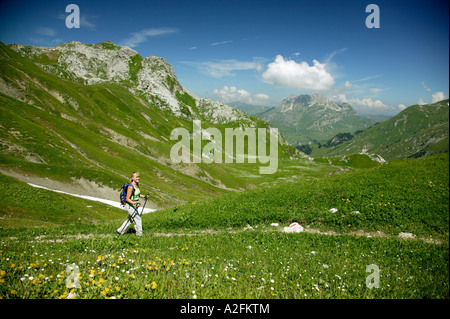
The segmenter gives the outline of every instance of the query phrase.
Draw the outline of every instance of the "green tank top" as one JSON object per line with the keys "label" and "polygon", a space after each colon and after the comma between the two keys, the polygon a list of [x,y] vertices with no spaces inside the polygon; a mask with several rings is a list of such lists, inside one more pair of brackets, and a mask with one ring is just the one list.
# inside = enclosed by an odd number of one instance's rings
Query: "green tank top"
{"label": "green tank top", "polygon": [[[134,186],[134,195],[132,192],[132,195],[130,197],[131,201],[138,203],[139,201],[140,195],[139,197],[140,193],[140,189],[137,185],[135,188]],[[127,204],[131,206],[133,206],[128,203]]]}

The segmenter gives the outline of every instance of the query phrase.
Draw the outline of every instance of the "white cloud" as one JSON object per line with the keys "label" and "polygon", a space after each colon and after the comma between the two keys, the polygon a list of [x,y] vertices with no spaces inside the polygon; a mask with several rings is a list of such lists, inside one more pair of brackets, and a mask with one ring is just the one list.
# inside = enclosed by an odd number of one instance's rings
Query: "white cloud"
{"label": "white cloud", "polygon": [[56,35],[56,31],[50,28],[46,27],[39,27],[35,29],[35,33],[39,35],[44,36],[52,37]]}
{"label": "white cloud", "polygon": [[363,78],[352,81],[352,82],[356,83],[357,82],[367,81],[370,80],[383,76],[383,74],[377,74],[379,75],[370,76]]}
{"label": "white cloud", "polygon": [[29,38],[29,40],[37,45],[44,46],[53,46],[61,44],[63,41],[62,39],[58,38],[51,39],[40,37],[33,37]]}
{"label": "white cloud", "polygon": [[232,76],[234,75],[233,71],[244,70],[251,70],[253,69],[259,72],[262,70],[262,66],[260,63],[254,62],[239,61],[234,59],[228,60],[209,61],[199,62],[195,62],[187,61],[181,62],[191,66],[208,75],[213,77],[218,78],[225,76]]}
{"label": "white cloud", "polygon": [[440,92],[434,92],[436,93],[432,94],[432,103],[438,102],[447,98],[444,92],[438,91]]}
{"label": "white cloud", "polygon": [[372,100],[372,98],[367,98],[361,99],[357,98],[355,99],[351,99],[350,102],[355,105],[366,108],[373,109],[387,109],[390,107],[389,106],[385,104],[380,100]]}
{"label": "white cloud", "polygon": [[215,89],[214,88],[213,93],[219,96],[224,103],[232,102],[237,101],[241,102],[245,102],[250,98],[251,94],[247,91],[244,89],[237,89],[237,88],[233,86],[227,87],[229,86],[224,86],[223,88],[219,89]]}
{"label": "white cloud", "polygon": [[[441,91],[440,91],[433,93],[431,96],[431,103],[435,103],[445,99],[447,99],[447,97],[445,93]],[[425,100],[421,98],[419,98],[418,101],[418,105],[421,105],[430,104],[430,102],[423,101]]]}
{"label": "white cloud", "polygon": [[147,38],[150,37],[168,34],[174,33],[178,32],[178,29],[174,28],[168,28],[164,27],[162,28],[158,28],[144,29],[138,32],[133,33],[132,32],[130,37],[129,38],[122,41],[121,45],[127,46],[131,48],[138,46],[139,44],[144,42],[147,41]]}
{"label": "white cloud", "polygon": [[422,83],[422,84],[425,89],[429,92],[431,92],[431,89],[427,87],[425,83],[424,82],[423,80]]}
{"label": "white cloud", "polygon": [[86,14],[80,14],[80,24],[81,28],[86,28],[95,31],[96,27],[96,25],[87,19],[95,18],[94,16],[90,16]]}
{"label": "white cloud", "polygon": [[330,55],[326,58],[325,63],[326,64],[330,63],[333,58],[335,55],[343,53],[347,51],[347,48],[341,48],[341,49],[333,51]]}
{"label": "white cloud", "polygon": [[390,89],[385,88],[381,89],[383,88],[369,88],[369,91],[374,94],[376,95],[377,94],[381,92],[389,90]]}
{"label": "white cloud", "polygon": [[333,96],[333,98],[336,102],[347,103],[351,105],[358,113],[363,114],[373,113],[374,114],[379,114],[380,112],[385,113],[395,113],[402,110],[407,107],[402,104],[400,104],[396,107],[391,106],[384,103],[378,99],[374,99],[367,97],[362,99],[358,98],[349,98],[344,94],[338,94],[337,96]]}
{"label": "white cloud", "polygon": [[302,62],[298,63],[292,60],[285,60],[282,55],[277,55],[274,62],[269,64],[267,70],[262,75],[263,80],[267,83],[285,87],[290,87],[299,89],[322,90],[328,90],[333,86],[335,82],[331,74],[325,69],[326,65],[321,63],[314,59],[312,67],[306,62]]}
{"label": "white cloud", "polygon": [[[383,88],[376,84],[368,82],[367,81],[378,78],[384,75],[380,74],[377,74],[379,75],[369,76],[351,81],[345,81],[344,86],[345,90],[351,90],[352,93],[361,96],[366,95],[370,95],[370,97],[374,98],[381,92],[391,90],[388,88]],[[347,91],[348,94],[351,91]]]}
{"label": "white cloud", "polygon": [[251,104],[261,105],[265,105],[269,99],[269,95],[260,93],[252,96],[252,94],[244,89],[238,89],[234,86],[225,86],[220,89],[214,89],[212,94],[218,95],[223,103],[237,102],[241,102]]}
{"label": "white cloud", "polygon": [[[445,99],[447,99],[445,92],[439,91],[434,93],[431,96],[431,103],[435,103]],[[427,86],[424,81],[422,81],[422,85],[428,92],[432,92],[432,90],[428,87]],[[418,104],[421,105],[427,104],[421,97],[418,101]]]}
{"label": "white cloud", "polygon": [[269,98],[270,97],[266,94],[257,94],[256,93],[255,98],[262,100],[268,100]]}
{"label": "white cloud", "polygon": [[232,43],[234,41],[223,41],[219,42],[216,42],[211,44],[211,46],[214,46],[224,44]]}
{"label": "white cloud", "polygon": [[[96,27],[96,25],[90,21],[92,18],[96,18],[99,16],[94,16],[87,14],[83,12],[83,13],[80,14],[80,27],[82,28],[86,28],[95,31]],[[61,20],[66,20],[68,14],[60,13],[54,17]]]}

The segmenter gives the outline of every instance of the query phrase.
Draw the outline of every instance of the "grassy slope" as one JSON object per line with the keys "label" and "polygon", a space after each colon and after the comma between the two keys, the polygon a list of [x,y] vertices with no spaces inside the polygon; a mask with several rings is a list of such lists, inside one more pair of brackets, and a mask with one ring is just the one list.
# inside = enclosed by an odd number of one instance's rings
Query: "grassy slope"
{"label": "grassy slope", "polygon": [[421,156],[441,153],[449,151],[449,109],[448,104],[449,100],[444,100],[433,104],[425,105],[414,105],[409,107],[392,118],[374,126],[357,135],[354,139],[332,148],[320,148],[314,147],[311,156],[331,156],[361,152],[365,148],[371,153],[375,153],[380,155],[387,160]]}
{"label": "grassy slope", "polygon": [[58,226],[72,224],[86,225],[87,224],[96,225],[101,222],[125,218],[126,214],[121,210],[104,204],[43,189],[37,189],[13,178],[0,174],[0,184],[2,185],[1,196],[3,204],[0,210],[0,229],[23,228],[47,227],[52,228]]}
{"label": "grassy slope", "polygon": [[[244,227],[248,225],[267,225],[273,222],[279,222],[285,225],[295,221],[301,224],[326,231],[349,232],[361,230],[368,232],[381,231],[386,234],[397,235],[401,232],[411,232],[421,237],[448,238],[449,210],[448,177],[448,153],[422,159],[394,161],[372,168],[355,170],[323,178],[309,178],[227,195],[212,199],[202,200],[145,215],[143,219],[144,229],[170,231],[213,229],[223,229],[229,227]],[[52,219],[55,212],[44,210],[40,207],[34,208],[34,203],[41,202],[40,196],[45,193],[53,208],[58,206],[59,198],[66,198],[67,203],[64,209],[55,208],[57,215],[80,210],[81,218],[88,215],[91,210],[86,208],[86,202],[82,200],[80,206],[69,207],[72,200],[69,195],[59,195],[53,200],[49,191],[36,190],[25,184],[19,183],[20,188],[24,193],[15,194],[17,187],[11,186],[2,190],[2,197],[8,199],[2,209],[2,216],[8,215],[10,211],[20,211],[24,219],[36,220],[34,214],[38,211],[42,219]],[[103,206],[96,206],[96,211],[107,219],[121,217]],[[101,231],[111,232],[113,226],[104,224]],[[15,185],[12,179],[3,176],[6,185]],[[99,225],[92,227],[85,225],[89,230],[97,233]],[[12,228],[26,225],[10,223]],[[2,227],[8,226],[5,217],[2,221]],[[332,208],[338,208],[338,213],[328,212]],[[20,207],[27,207],[31,210],[27,212]],[[73,202],[81,201],[76,198]],[[357,211],[361,214],[351,213]],[[21,201],[16,201],[17,196]]]}
{"label": "grassy slope", "polygon": [[[156,212],[143,220],[147,228],[210,228],[232,227],[280,222],[287,224],[294,221],[322,229],[348,232],[357,230],[378,231],[396,235],[400,232],[410,232],[422,236],[434,236],[448,238],[449,208],[449,181],[448,154],[432,157],[422,159],[394,161],[374,168],[356,170],[321,179],[303,180],[274,187],[269,187],[221,197],[212,201],[208,200],[190,205],[177,207],[173,209]],[[337,208],[340,212],[333,214],[328,211],[332,208]],[[361,214],[351,214],[358,210]]]}
{"label": "grassy slope", "polygon": [[[0,156],[2,169],[12,169],[24,174],[31,174],[67,182],[82,177],[114,189],[119,188],[132,171],[140,171],[143,178],[142,186],[151,194],[153,203],[160,207],[172,206],[177,203],[190,202],[199,198],[212,197],[226,193],[225,187],[236,189],[243,189],[263,183],[276,181],[280,177],[302,174],[300,169],[281,168],[278,174],[264,175],[257,174],[260,164],[233,165],[211,164],[173,165],[169,158],[170,150],[176,141],[169,141],[169,135],[173,128],[184,127],[192,132],[192,123],[184,119],[175,117],[171,114],[133,95],[125,88],[115,84],[87,85],[54,76],[44,71],[37,65],[2,44],[0,69],[3,79],[26,103],[0,93],[0,113],[1,125]],[[280,147],[279,157],[281,167],[290,154],[287,147]],[[296,163],[308,169],[310,164],[304,160]],[[201,127],[206,128],[214,125],[204,120]],[[192,104],[192,99],[183,95],[182,100]],[[249,175],[257,176],[249,182],[244,177]],[[322,164],[323,174],[331,171]],[[258,126],[268,125],[259,120]],[[239,123],[229,123],[231,128]]]}
{"label": "grassy slope", "polygon": [[[79,222],[57,227],[3,229],[0,233],[0,298],[67,298],[70,292],[77,294],[78,298],[240,298],[448,298],[448,202],[448,154],[421,159],[395,161],[375,168],[358,170],[321,179],[286,184],[222,197],[214,201],[205,201],[143,216],[144,236],[138,239],[134,236],[113,237],[109,235],[123,220],[117,220],[96,224]],[[443,239],[443,244],[431,244],[421,240],[404,240],[389,237],[373,238],[353,236],[327,236],[307,233],[295,234],[283,234],[264,224],[277,220],[285,224],[295,220],[307,225],[346,232],[353,229],[378,230],[397,235],[398,231],[410,231],[425,238],[430,235]],[[73,289],[66,287],[67,267],[73,263],[80,267],[80,287]],[[376,265],[380,270],[380,287],[375,289],[366,288],[367,265]],[[43,190],[39,197],[45,207],[53,200],[69,204],[67,196],[58,197]],[[20,185],[25,191],[14,196],[3,196],[11,206],[17,198],[25,202],[38,195],[26,193],[27,185]],[[197,236],[184,236],[209,227],[218,229],[214,232],[205,232]],[[241,231],[246,222],[260,226],[255,230]],[[339,214],[326,213],[330,207],[338,207]],[[79,211],[83,214],[85,202],[77,200],[80,204]],[[157,233],[168,234],[168,230],[180,236],[162,236]],[[361,215],[348,214],[355,209],[360,209]],[[8,188],[8,194],[17,194],[12,188]],[[78,216],[71,215],[73,222]],[[350,222],[356,227],[349,227]]]}
{"label": "grassy slope", "polygon": [[[331,166],[300,161],[280,160],[280,175],[260,179],[252,165],[219,165],[215,167],[235,185],[245,185],[253,175],[258,183],[278,181],[278,185],[219,197],[212,200],[199,201],[199,196],[218,191],[195,179],[151,162],[139,167],[142,175],[155,177],[143,188],[158,187],[152,196],[160,196],[162,202],[165,189],[190,203],[143,216],[144,236],[139,239],[127,236],[117,238],[110,236],[126,216],[124,212],[85,200],[34,188],[0,174],[2,204],[0,211],[0,298],[65,298],[70,291],[65,284],[67,266],[72,263],[79,264],[82,278],[81,288],[75,290],[81,298],[192,298],[195,293],[200,298],[448,298],[448,252],[449,158],[446,154],[421,159],[395,161],[373,168],[356,170],[325,178],[314,178],[336,169]],[[119,120],[128,116],[126,99],[133,98],[119,86],[77,86],[71,82],[42,75],[40,70],[36,75],[41,83],[58,85],[89,105],[91,97],[97,101],[92,109],[80,107],[79,112],[74,112],[72,105],[63,105],[44,91],[27,81],[37,108],[1,95],[2,166],[27,173],[36,172],[42,176],[70,181],[71,177],[83,176],[115,188],[128,172],[119,168],[127,161],[119,156],[130,149],[120,143],[112,142],[93,119],[104,115],[104,121],[114,117],[106,126],[129,138],[135,136]],[[276,232],[265,226],[274,221],[286,225],[293,221],[322,230],[342,232],[379,230],[395,236],[401,231],[441,239],[445,244],[434,245],[419,241],[406,241],[393,238],[370,238],[350,236],[326,236],[306,233],[292,235]],[[377,264],[381,270],[381,288],[369,290],[365,288],[367,264]],[[170,129],[163,112],[148,108],[157,130],[144,130],[149,135]],[[136,150],[148,155],[152,146],[157,149],[161,145],[149,139],[138,143],[130,153],[141,156]],[[211,228],[219,232],[197,236],[157,236],[158,232],[191,233]],[[270,231],[248,231],[233,234],[248,224]],[[179,186],[179,192],[164,184],[155,171],[172,180],[164,183]],[[283,182],[292,176],[294,171],[298,178],[296,182]],[[76,118],[78,122],[61,117],[61,112]],[[37,99],[47,100],[48,110]],[[76,142],[77,150],[65,141]],[[334,214],[328,211],[333,207],[340,209]],[[27,65],[26,59],[18,62]]]}

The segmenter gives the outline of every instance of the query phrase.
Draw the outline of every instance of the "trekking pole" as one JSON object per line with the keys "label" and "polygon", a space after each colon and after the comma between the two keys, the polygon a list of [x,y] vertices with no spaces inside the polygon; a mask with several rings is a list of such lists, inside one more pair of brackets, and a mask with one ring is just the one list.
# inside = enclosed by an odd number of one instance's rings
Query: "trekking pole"
{"label": "trekking pole", "polygon": [[[148,196],[149,198],[149,194],[147,194],[145,198],[145,201],[141,211],[141,216],[144,212],[144,209],[147,202]],[[143,230],[143,226],[140,227],[142,227],[142,232]],[[142,221],[141,224],[142,225]],[[136,211],[137,213],[137,210]]]}
{"label": "trekking pole", "polygon": [[147,194],[145,198],[145,201],[141,212],[141,216],[143,214],[145,206],[147,202],[147,200],[149,196],[149,194]]}
{"label": "trekking pole", "polygon": [[137,215],[141,216],[143,214],[145,206],[146,205],[149,194],[147,194],[144,204],[143,208],[142,206],[141,214],[139,214],[137,206],[136,208],[135,206],[134,211],[130,218],[131,218],[131,219],[134,224],[134,217]]}

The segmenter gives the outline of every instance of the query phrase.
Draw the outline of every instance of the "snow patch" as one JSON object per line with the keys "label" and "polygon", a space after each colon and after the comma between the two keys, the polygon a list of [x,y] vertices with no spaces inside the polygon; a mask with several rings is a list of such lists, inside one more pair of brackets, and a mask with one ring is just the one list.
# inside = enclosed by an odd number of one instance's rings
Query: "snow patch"
{"label": "snow patch", "polygon": [[[114,201],[95,197],[83,195],[68,193],[63,191],[51,189],[46,187],[30,183],[27,184],[33,187],[44,189],[59,193],[65,194],[93,201],[95,201],[103,203],[117,208],[124,209],[124,206],[118,201]],[[155,211],[155,209],[145,208],[143,214],[149,213]]]}

